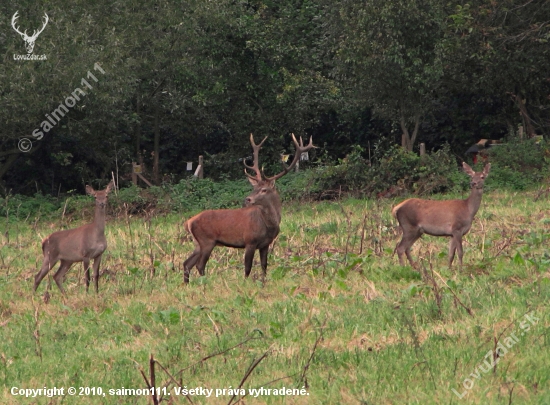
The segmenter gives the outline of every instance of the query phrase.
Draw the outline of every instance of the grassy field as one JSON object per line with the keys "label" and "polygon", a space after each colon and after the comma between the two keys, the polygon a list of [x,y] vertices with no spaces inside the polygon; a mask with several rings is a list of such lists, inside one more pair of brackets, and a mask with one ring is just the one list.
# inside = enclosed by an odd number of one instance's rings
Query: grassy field
{"label": "grassy field", "polygon": [[[190,286],[183,285],[182,263],[194,246],[183,230],[184,216],[109,219],[106,232],[109,246],[103,257],[99,294],[86,292],[80,263],[69,271],[65,284],[67,299],[60,294],[49,274],[33,295],[32,281],[41,264],[40,240],[55,230],[79,225],[90,219],[94,204],[78,218],[60,218],[52,222],[13,218],[0,220],[0,402],[8,404],[152,403],[149,397],[108,390],[145,389],[150,378],[150,356],[154,355],[156,387],[166,387],[163,403],[270,404],[550,404],[550,320],[547,303],[550,296],[550,213],[548,197],[535,201],[535,193],[487,192],[465,243],[464,269],[446,268],[448,239],[425,236],[413,246],[413,256],[419,259],[421,272],[400,266],[392,251],[401,236],[389,210],[399,200],[369,201],[360,200],[285,205],[280,235],[270,253],[267,283],[260,282],[259,257],[255,261],[251,279],[243,279],[243,250],[216,248],[202,278],[193,269]],[[64,388],[63,396],[23,398],[20,389],[45,388]],[[175,387],[189,389],[203,388],[188,395],[177,395]],[[77,389],[75,397],[67,393],[69,386]],[[296,389],[280,396],[280,388]]]}

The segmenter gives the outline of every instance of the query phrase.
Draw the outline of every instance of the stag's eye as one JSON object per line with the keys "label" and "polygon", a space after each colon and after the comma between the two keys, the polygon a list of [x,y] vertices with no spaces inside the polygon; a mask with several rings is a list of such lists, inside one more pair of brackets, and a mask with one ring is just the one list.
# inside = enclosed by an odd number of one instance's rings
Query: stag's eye
{"label": "stag's eye", "polygon": [[264,187],[261,191],[261,193],[266,193],[267,191],[266,187],[265,189]]}

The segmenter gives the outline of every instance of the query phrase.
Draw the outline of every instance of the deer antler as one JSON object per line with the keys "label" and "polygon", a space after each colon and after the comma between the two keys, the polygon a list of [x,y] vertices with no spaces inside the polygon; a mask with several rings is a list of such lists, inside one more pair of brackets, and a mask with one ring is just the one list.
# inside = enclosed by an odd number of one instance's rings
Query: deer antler
{"label": "deer antler", "polygon": [[16,11],[12,18],[12,26],[16,32],[20,34],[22,36],[27,39],[36,39],[40,33],[44,30],[46,26],[49,21],[49,17],[45,12],[45,17],[44,15],[45,20],[41,29],[37,30],[34,30],[33,35],[29,37],[26,33],[28,31],[26,30],[22,33],[16,25],[16,21],[19,17],[18,15],[18,11]]}
{"label": "deer antler", "polygon": [[[253,150],[253,158],[254,156],[253,166],[248,165],[245,159],[244,163],[245,167],[244,171],[246,176],[254,180],[262,181],[262,173],[259,167],[259,151],[261,147],[267,138],[266,136],[259,145],[256,145],[254,141],[253,135],[251,132],[250,136],[250,140]],[[253,170],[256,174],[255,176],[249,175],[246,169]]]}
{"label": "deer antler", "polygon": [[24,33],[21,32],[15,24],[17,19],[19,18],[18,13],[18,11],[16,11],[12,18],[12,26],[15,31],[22,36],[27,37],[26,31],[26,29]]}
{"label": "deer antler", "polygon": [[266,177],[266,180],[270,181],[274,181],[280,178],[286,174],[296,165],[300,158],[301,154],[315,147],[312,143],[312,137],[310,137],[309,144],[304,146],[301,136],[299,144],[296,139],[294,134],[292,134],[292,139],[295,146],[296,151],[293,159],[289,166],[287,166],[283,163],[284,170],[280,173],[274,176],[270,177]]}
{"label": "deer antler", "polygon": [[43,24],[42,28],[37,31],[34,31],[32,37],[33,38],[35,39],[45,28],[49,20],[49,18],[47,14],[45,12],[45,17],[44,15],[45,20]]}

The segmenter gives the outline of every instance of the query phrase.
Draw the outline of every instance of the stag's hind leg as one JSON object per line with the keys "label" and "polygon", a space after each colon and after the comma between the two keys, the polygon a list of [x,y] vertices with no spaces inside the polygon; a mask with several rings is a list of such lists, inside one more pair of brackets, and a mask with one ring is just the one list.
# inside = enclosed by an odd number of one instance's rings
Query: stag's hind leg
{"label": "stag's hind leg", "polygon": [[198,261],[197,262],[197,269],[199,272],[200,276],[204,276],[205,274],[205,267],[210,257],[212,251],[216,245],[215,243],[211,243],[207,244],[206,243],[201,246],[201,250]]}
{"label": "stag's hind leg", "polygon": [[183,265],[184,267],[184,283],[188,283],[189,281],[189,276],[191,269],[195,266],[197,262],[199,257],[200,251],[199,249],[195,249],[191,255],[185,260]]}
{"label": "stag's hind leg", "polygon": [[35,276],[34,289],[35,293],[39,285],[43,279],[51,269],[52,268],[54,267],[58,260],[50,260],[49,254],[44,257],[44,259],[40,270]]}

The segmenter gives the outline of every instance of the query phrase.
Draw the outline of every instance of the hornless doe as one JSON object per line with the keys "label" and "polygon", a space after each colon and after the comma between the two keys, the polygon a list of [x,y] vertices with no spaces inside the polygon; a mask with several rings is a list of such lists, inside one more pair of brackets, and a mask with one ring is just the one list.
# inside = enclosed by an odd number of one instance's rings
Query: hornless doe
{"label": "hornless doe", "polygon": [[[259,167],[259,151],[267,137],[257,146],[251,133],[250,140],[253,149],[254,161],[253,166],[245,165],[245,173],[254,189],[252,193],[246,197],[243,208],[233,209],[208,210],[202,212],[186,221],[185,228],[191,234],[196,248],[184,263],[184,282],[188,283],[191,269],[196,266],[200,275],[205,276],[205,267],[211,253],[215,246],[222,246],[245,249],[244,265],[246,278],[250,275],[255,250],[259,250],[264,280],[267,272],[267,262],[268,250],[271,243],[278,235],[281,218],[281,203],[279,195],[275,187],[275,181],[290,171],[300,159],[301,154],[314,147],[310,138],[308,145],[304,146],[302,139],[298,143],[293,133],[292,138],[296,151],[292,162],[280,173],[272,177],[266,177]],[[248,174],[246,168],[255,171],[255,176]]]}
{"label": "hornless doe", "polygon": [[74,229],[56,231],[42,241],[42,249],[44,257],[42,267],[35,277],[34,290],[35,292],[42,280],[59,260],[61,265],[53,277],[60,291],[65,295],[62,283],[65,275],[74,262],[83,262],[83,267],[86,274],[86,291],[88,291],[90,280],[90,260],[94,259],[93,267],[95,288],[98,293],[99,268],[102,255],[108,245],[104,234],[105,224],[105,213],[109,193],[114,185],[111,181],[105,190],[97,191],[90,186],[86,186],[86,192],[95,198],[95,213],[93,222]]}
{"label": "hornless doe", "polygon": [[459,262],[461,270],[463,257],[462,238],[470,229],[472,222],[480,206],[484,182],[489,173],[491,164],[487,164],[482,172],[477,173],[467,164],[463,161],[463,169],[471,178],[471,192],[468,198],[464,200],[454,200],[440,201],[417,199],[409,199],[399,204],[392,209],[392,214],[398,221],[403,233],[402,239],[395,248],[401,265],[404,265],[403,254],[406,254],[411,266],[415,267],[410,253],[411,246],[425,233],[434,236],[447,236],[451,237],[448,256],[449,267],[451,267],[456,252],[458,252]]}

